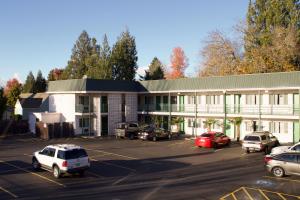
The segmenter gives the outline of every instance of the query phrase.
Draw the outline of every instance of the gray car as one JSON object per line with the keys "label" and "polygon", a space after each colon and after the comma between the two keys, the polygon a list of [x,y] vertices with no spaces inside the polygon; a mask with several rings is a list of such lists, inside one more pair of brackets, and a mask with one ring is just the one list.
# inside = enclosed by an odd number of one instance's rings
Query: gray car
{"label": "gray car", "polygon": [[287,153],[289,152],[275,155],[269,155],[265,156],[265,163],[267,170],[277,177],[282,177],[286,175],[299,175],[300,177],[300,153]]}

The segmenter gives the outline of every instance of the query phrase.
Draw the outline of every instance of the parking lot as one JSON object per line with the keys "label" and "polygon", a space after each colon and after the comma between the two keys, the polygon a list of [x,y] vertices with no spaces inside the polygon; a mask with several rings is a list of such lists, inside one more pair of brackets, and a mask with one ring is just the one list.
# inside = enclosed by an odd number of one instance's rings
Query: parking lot
{"label": "parking lot", "polygon": [[[295,176],[276,178],[266,172],[263,163],[263,153],[245,154],[237,144],[233,144],[229,147],[213,149],[194,148],[192,140],[177,140],[153,142],[149,141],[104,139],[98,138],[78,138],[56,139],[45,141],[39,139],[23,136],[0,139],[0,199],[55,199],[108,199],[112,200],[135,199],[143,200],[154,199],[243,199],[300,199],[300,178]],[[58,143],[73,143],[85,147],[91,159],[91,167],[83,177],[77,176],[65,176],[56,180],[49,171],[33,171],[31,165],[31,156],[33,152],[41,149],[47,145]]]}

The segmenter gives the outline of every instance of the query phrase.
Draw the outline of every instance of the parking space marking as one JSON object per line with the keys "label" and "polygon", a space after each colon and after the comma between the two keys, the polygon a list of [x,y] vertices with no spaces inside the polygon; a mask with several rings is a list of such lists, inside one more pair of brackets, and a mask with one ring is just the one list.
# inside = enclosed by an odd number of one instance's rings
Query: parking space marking
{"label": "parking space marking", "polygon": [[269,193],[274,194],[281,198],[281,199],[286,200],[287,198],[285,197],[291,197],[295,198],[300,199],[300,196],[292,195],[293,194],[288,194],[280,192],[272,191],[258,188],[246,187],[240,187],[234,191],[227,194],[221,197],[220,200],[225,200],[229,197],[233,197],[234,200],[238,200],[240,199],[236,198],[235,194],[241,191],[245,194],[245,196],[241,197],[243,200],[247,195],[247,199],[251,199],[250,200],[256,199],[254,197],[250,195],[249,190],[253,190],[253,191],[257,192],[267,200],[271,200],[270,199],[267,194]]}
{"label": "parking space marking", "polygon": [[125,180],[134,175],[134,173],[130,172],[132,173],[130,173],[126,176],[119,179],[112,183],[112,185],[116,185],[120,183]]}
{"label": "parking space marking", "polygon": [[102,176],[90,171],[87,171],[87,173],[92,175],[98,178],[104,178],[104,176]]}
{"label": "parking space marking", "polygon": [[286,178],[282,178],[269,176],[263,176],[263,178],[266,178],[275,179],[288,181],[300,183],[300,180],[290,179]]}
{"label": "parking space marking", "polygon": [[6,193],[13,197],[14,198],[18,198],[18,196],[4,188],[0,186],[0,190],[1,190]]}
{"label": "parking space marking", "polygon": [[97,160],[93,158],[90,159],[93,161],[98,162],[103,164],[112,166],[125,169],[133,172],[137,172],[135,171],[137,170],[133,169],[126,167],[116,164],[109,163],[104,161]]}
{"label": "parking space marking", "polygon": [[32,172],[28,170],[17,166],[7,162],[0,160],[0,163],[3,163],[10,166],[25,172],[39,177],[43,179],[53,183],[60,186],[65,187],[66,187],[65,185],[56,181],[50,179],[46,177],[41,175],[34,172]]}
{"label": "parking space marking", "polygon": [[85,149],[87,150],[94,151],[102,153],[105,153],[107,155],[113,155],[126,158],[133,160],[136,160],[140,158],[138,158],[129,156],[118,154],[105,151],[93,149]]}

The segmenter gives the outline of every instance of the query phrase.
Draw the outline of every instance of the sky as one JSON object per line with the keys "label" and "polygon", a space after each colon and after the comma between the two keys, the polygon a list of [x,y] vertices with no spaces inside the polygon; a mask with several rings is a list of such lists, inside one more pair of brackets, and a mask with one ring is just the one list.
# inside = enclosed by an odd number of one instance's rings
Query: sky
{"label": "sky", "polygon": [[74,43],[82,31],[86,30],[91,37],[95,37],[98,41],[102,41],[103,35],[107,34],[110,45],[114,43],[121,32],[128,28],[131,34],[135,37],[138,54],[138,73],[142,73],[156,55],[167,67],[170,63],[170,57],[173,47],[181,46],[189,60],[189,66],[186,71],[186,76],[195,76],[201,62],[200,51],[209,33],[218,29],[226,33],[230,33],[234,25],[245,18],[248,4],[248,0],[144,0],[55,0],[48,1],[44,0],[0,0],[0,84],[4,84],[8,79],[15,77],[24,82],[30,70],[35,74],[40,69],[46,78],[49,71],[54,68],[64,68],[69,60]]}

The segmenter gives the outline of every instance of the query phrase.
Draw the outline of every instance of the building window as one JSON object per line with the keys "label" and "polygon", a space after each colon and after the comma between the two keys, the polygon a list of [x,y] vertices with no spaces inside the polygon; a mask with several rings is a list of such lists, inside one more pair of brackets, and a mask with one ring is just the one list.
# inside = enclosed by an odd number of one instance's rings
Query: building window
{"label": "building window", "polygon": [[188,104],[195,104],[195,96],[188,96]]}
{"label": "building window", "polygon": [[274,105],[287,105],[288,103],[288,95],[286,94],[273,94],[269,95],[269,104]]}
{"label": "building window", "polygon": [[79,127],[82,128],[88,128],[89,126],[89,118],[79,118]]}
{"label": "building window", "polygon": [[252,132],[253,130],[253,122],[249,121],[246,121],[245,123],[246,131],[248,132]]}
{"label": "building window", "polygon": [[151,104],[154,104],[154,97],[152,96],[145,96],[145,104],[149,104],[147,105]]}
{"label": "building window", "polygon": [[171,96],[171,104],[177,104],[177,96]]}
{"label": "building window", "polygon": [[249,105],[257,105],[258,103],[259,95],[247,95],[245,96],[246,98],[246,104]]}
{"label": "building window", "polygon": [[197,128],[201,128],[201,119],[199,118],[196,119],[195,127]]}
{"label": "building window", "polygon": [[280,133],[287,134],[288,132],[288,122],[280,122],[276,121],[274,122],[270,122],[270,132],[275,133]]}
{"label": "building window", "polygon": [[197,96],[197,104],[201,104],[201,96]]}
{"label": "building window", "polygon": [[79,96],[79,104],[86,105],[90,104],[89,103],[89,96]]}
{"label": "building window", "polygon": [[206,104],[211,104],[215,105],[216,104],[220,104],[220,95],[207,95],[206,98]]}

